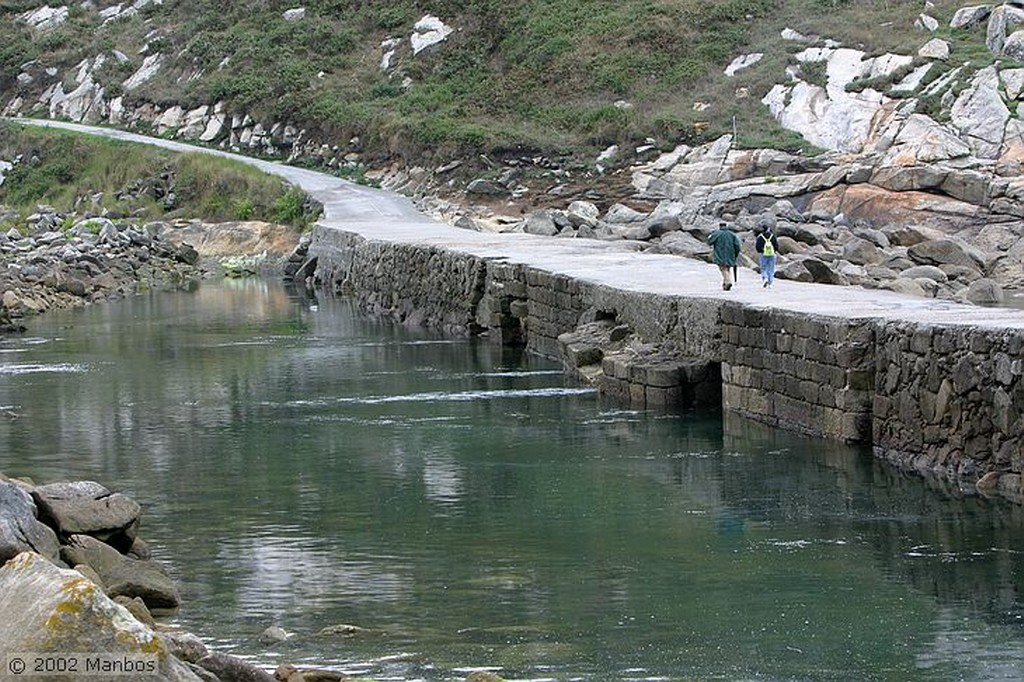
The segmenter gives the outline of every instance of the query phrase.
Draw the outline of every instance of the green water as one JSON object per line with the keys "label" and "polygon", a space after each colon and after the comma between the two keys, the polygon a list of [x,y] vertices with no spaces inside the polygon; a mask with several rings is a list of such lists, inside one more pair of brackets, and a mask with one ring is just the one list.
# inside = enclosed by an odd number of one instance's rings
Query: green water
{"label": "green water", "polygon": [[[309,664],[387,680],[463,680],[472,669],[493,669],[512,680],[991,680],[1024,678],[1024,515],[1017,507],[957,495],[920,479],[900,475],[873,461],[869,452],[777,432],[712,411],[669,413],[625,411],[566,381],[556,364],[498,349],[485,341],[455,340],[362,318],[343,300],[310,300],[270,282],[245,281],[143,297],[35,319],[26,335],[0,340],[0,471],[37,480],[93,479],[134,496],[145,508],[142,533],[182,585],[184,605],[172,619],[217,647],[272,666],[282,661]],[[321,628],[349,623],[368,630],[352,637],[318,635]],[[292,634],[286,642],[264,645],[258,635],[273,624]]]}

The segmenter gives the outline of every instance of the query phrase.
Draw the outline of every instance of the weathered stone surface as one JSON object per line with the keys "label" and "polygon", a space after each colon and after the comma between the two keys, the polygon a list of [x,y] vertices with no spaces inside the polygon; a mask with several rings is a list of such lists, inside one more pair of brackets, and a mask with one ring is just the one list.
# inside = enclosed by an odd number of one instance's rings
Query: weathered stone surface
{"label": "weathered stone surface", "polygon": [[222,682],[276,682],[273,676],[252,664],[238,658],[218,652],[212,652],[197,662],[198,665],[212,673]]}
{"label": "weathered stone surface", "polygon": [[18,485],[0,479],[0,565],[25,551],[33,551],[51,560],[58,559],[59,549],[57,538],[52,529],[39,522],[36,516],[36,507],[30,495]]}
{"label": "weathered stone surface", "polygon": [[55,483],[36,487],[32,492],[39,509],[40,518],[52,524],[63,538],[79,534],[88,534],[126,550],[136,536],[141,508],[134,500],[120,493],[113,493],[98,483],[90,481]]}
{"label": "weathered stone surface", "polygon": [[[144,672],[137,677],[161,682],[201,682],[183,663],[171,656],[153,631],[135,619],[124,608],[117,605],[95,585],[75,571],[58,568],[37,554],[24,552],[0,568],[0,611],[5,615],[0,621],[0,642],[6,652],[86,652],[99,655],[122,655],[141,662],[152,661],[153,673]],[[99,682],[117,682],[127,679],[124,675],[95,674],[87,678]]]}
{"label": "weathered stone surface", "polygon": [[75,535],[61,548],[61,557],[68,564],[84,564],[95,570],[100,577],[107,593],[110,597],[123,596],[141,598],[149,608],[176,608],[180,602],[179,593],[173,581],[164,569],[156,562],[129,558],[108,545],[88,535]]}
{"label": "weathered stone surface", "polygon": [[967,245],[952,239],[940,239],[921,242],[912,246],[908,250],[908,255],[917,263],[928,265],[956,265],[984,271],[986,266],[984,259]]}
{"label": "weathered stone surface", "polygon": [[1004,302],[1005,297],[1001,286],[996,282],[990,279],[984,278],[973,281],[969,286],[966,293],[966,299],[970,302],[979,305],[998,305]]}

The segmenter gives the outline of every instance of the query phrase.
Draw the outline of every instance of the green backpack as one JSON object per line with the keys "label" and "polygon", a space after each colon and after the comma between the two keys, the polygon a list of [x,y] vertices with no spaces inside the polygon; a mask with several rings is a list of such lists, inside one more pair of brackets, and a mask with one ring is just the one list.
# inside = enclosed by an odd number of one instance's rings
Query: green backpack
{"label": "green backpack", "polygon": [[766,257],[771,257],[776,255],[774,246],[772,240],[772,236],[769,232],[764,235],[764,242],[763,246],[762,255]]}

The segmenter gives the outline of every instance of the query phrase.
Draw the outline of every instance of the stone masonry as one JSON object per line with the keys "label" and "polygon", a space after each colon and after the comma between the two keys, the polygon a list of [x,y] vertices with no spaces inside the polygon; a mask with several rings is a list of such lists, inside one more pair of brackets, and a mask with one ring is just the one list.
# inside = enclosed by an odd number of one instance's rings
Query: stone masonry
{"label": "stone masonry", "polygon": [[875,316],[826,315],[703,297],[630,291],[490,256],[481,256],[435,246],[372,240],[343,230],[316,228],[309,253],[318,259],[315,277],[322,286],[355,296],[363,310],[411,324],[427,324],[459,334],[486,334],[502,343],[524,346],[532,352],[561,360],[571,374],[594,384],[606,396],[640,408],[721,403],[724,410],[782,428],[846,442],[873,443],[877,455],[906,468],[939,474],[1023,502],[1024,406],[1024,330],[989,330],[968,325],[938,327]]}

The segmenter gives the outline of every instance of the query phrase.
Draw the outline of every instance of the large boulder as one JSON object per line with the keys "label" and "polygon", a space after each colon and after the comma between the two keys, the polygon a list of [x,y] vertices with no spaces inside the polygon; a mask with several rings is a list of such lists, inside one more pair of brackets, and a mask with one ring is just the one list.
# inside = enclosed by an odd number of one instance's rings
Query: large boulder
{"label": "large boulder", "polygon": [[176,608],[180,602],[180,597],[174,582],[160,564],[154,561],[134,559],[124,555],[108,545],[88,535],[74,535],[61,549],[61,557],[69,565],[85,564],[96,572],[110,597],[122,596],[142,598],[147,607],[163,609]]}
{"label": "large boulder", "polygon": [[34,551],[51,560],[59,557],[59,545],[55,533],[48,527],[38,521],[36,506],[27,492],[17,485],[11,482],[0,480],[0,565],[24,551]]}
{"label": "large boulder", "polygon": [[97,661],[121,661],[121,667],[141,666],[137,677],[120,673],[105,674],[100,671],[90,675],[63,676],[58,679],[88,679],[93,682],[122,682],[128,679],[145,679],[154,682],[201,682],[201,678],[170,654],[159,637],[149,628],[131,616],[127,610],[113,602],[93,583],[76,571],[59,568],[37,554],[27,552],[19,555],[0,568],[0,611],[4,616],[0,621],[0,653],[5,655],[16,652],[59,652],[67,654],[81,652],[73,658],[84,666],[81,656],[87,654]]}
{"label": "large boulder", "polygon": [[40,519],[54,527],[62,539],[73,535],[84,534],[90,535],[110,544],[121,551],[127,551],[136,537],[141,509],[135,501],[120,493],[113,493],[99,483],[88,481],[54,483],[36,487],[32,494],[39,509]]}
{"label": "large boulder", "polygon": [[540,211],[530,215],[525,222],[524,229],[524,233],[544,236],[553,236],[559,234],[559,229],[555,223],[549,211]]}
{"label": "large boulder", "polygon": [[842,257],[851,262],[858,265],[876,264],[881,262],[884,258],[884,253],[877,245],[866,239],[855,237],[846,242],[843,247]]}
{"label": "large boulder", "polygon": [[849,281],[845,276],[831,267],[826,263],[819,259],[814,257],[807,257],[802,260],[802,264],[810,274],[813,282],[818,283],[836,285],[848,285]]}
{"label": "large boulder", "polygon": [[945,265],[952,265],[966,267],[984,272],[986,265],[983,257],[965,244],[953,239],[934,239],[915,244],[908,249],[908,256],[915,262],[919,264],[940,266]]}
{"label": "large boulder", "polygon": [[686,232],[669,232],[661,237],[658,243],[663,251],[677,255],[705,259],[709,258],[712,251],[711,247],[704,241],[698,239]]}
{"label": "large boulder", "polygon": [[990,279],[982,278],[971,283],[966,292],[966,299],[970,302],[977,305],[999,305],[1003,303],[1004,299],[1004,294],[1001,286],[996,282]]}

